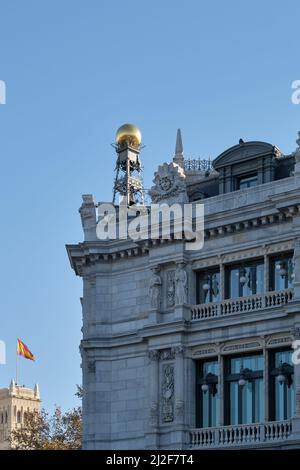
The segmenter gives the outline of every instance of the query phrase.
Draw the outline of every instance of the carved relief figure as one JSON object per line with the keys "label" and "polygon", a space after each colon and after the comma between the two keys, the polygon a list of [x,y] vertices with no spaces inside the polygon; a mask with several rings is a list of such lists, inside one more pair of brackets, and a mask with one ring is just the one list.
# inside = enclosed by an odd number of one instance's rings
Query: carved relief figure
{"label": "carved relief figure", "polygon": [[167,272],[167,307],[173,307],[175,303],[175,290],[174,275],[174,271],[171,271]]}
{"label": "carved relief figure", "polygon": [[294,250],[293,260],[294,274],[294,282],[300,282],[300,240],[298,237],[295,241]]}
{"label": "carved relief figure", "polygon": [[296,141],[296,142],[298,146],[296,149],[296,151],[294,153],[295,157],[295,161],[297,164],[300,160],[300,130],[298,133],[298,137]]}
{"label": "carved relief figure", "polygon": [[160,269],[157,267],[152,269],[153,274],[150,280],[149,294],[150,300],[150,304],[151,308],[156,308],[157,310],[160,306],[161,300],[161,290],[162,282],[161,277],[159,273]]}
{"label": "carved relief figure", "polygon": [[165,422],[172,422],[174,418],[174,365],[169,364],[164,367],[163,371],[162,394],[162,420]]}
{"label": "carved relief figure", "polygon": [[187,302],[187,274],[184,268],[185,264],[183,263],[178,263],[178,264],[175,271],[175,301],[176,305],[181,305]]}

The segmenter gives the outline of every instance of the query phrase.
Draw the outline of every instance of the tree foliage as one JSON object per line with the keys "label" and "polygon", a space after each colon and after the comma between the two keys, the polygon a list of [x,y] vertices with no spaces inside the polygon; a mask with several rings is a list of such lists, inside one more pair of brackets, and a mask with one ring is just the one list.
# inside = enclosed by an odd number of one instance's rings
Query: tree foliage
{"label": "tree foliage", "polygon": [[[49,415],[44,409],[40,412],[28,412],[24,415],[24,419],[21,425],[11,432],[10,441],[11,447],[17,450],[78,450],[81,448],[82,426],[82,412],[80,406],[64,413],[62,412],[60,407],[56,406],[52,415]],[[82,394],[82,389],[78,387],[78,394]]]}

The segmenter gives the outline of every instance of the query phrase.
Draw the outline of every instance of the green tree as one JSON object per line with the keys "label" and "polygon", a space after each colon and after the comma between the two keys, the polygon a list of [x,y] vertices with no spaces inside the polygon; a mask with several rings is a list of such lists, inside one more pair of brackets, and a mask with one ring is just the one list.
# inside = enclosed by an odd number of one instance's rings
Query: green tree
{"label": "green tree", "polygon": [[[74,408],[64,413],[62,412],[60,407],[56,406],[52,415],[49,415],[44,409],[40,412],[27,412],[24,416],[23,424],[11,432],[10,440],[10,444],[13,449],[20,450],[78,450],[81,448],[82,428],[82,412],[81,407]],[[82,388],[77,386],[78,388],[76,395],[82,397]]]}

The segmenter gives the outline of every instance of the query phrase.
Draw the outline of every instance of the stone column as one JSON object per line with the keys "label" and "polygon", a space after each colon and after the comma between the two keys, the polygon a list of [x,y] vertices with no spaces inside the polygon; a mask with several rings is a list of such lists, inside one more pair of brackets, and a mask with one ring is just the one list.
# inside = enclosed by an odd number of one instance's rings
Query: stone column
{"label": "stone column", "polygon": [[294,264],[294,279],[293,283],[294,291],[294,298],[296,299],[300,299],[300,238],[295,239],[294,252],[293,260]]}
{"label": "stone column", "polygon": [[225,299],[225,270],[224,265],[222,261],[220,261],[220,287],[219,285],[220,293],[220,299],[221,301]]}
{"label": "stone column", "polygon": [[269,286],[270,288],[269,281],[269,268],[270,270],[269,263],[269,257],[267,253],[265,253],[264,256],[264,290],[265,292],[269,291]]}
{"label": "stone column", "polygon": [[146,434],[146,447],[150,449],[159,449],[159,438],[158,434],[159,420],[159,350],[149,350],[149,401],[150,405],[149,409],[149,413],[148,430]]}
{"label": "stone column", "polygon": [[264,389],[264,393],[265,413],[265,422],[269,421],[270,416],[269,415],[269,403],[270,389],[271,385],[269,377],[269,353],[268,349],[264,347],[263,349],[264,363],[264,385],[265,383]]}
{"label": "stone column", "polygon": [[176,445],[176,449],[182,449],[184,445],[185,441],[184,418],[185,414],[184,393],[185,382],[184,359],[184,347],[180,345],[173,348],[172,349],[175,359],[174,390],[175,391],[174,396],[175,400],[174,401],[175,406],[174,407],[174,424],[177,425],[175,441],[172,445]]}
{"label": "stone column", "polygon": [[184,346],[177,346],[172,349],[175,357],[175,415],[177,423],[183,423],[184,411],[184,387],[185,383],[184,376]]}
{"label": "stone column", "polygon": [[219,401],[219,413],[220,419],[219,417],[220,422],[220,426],[223,426],[225,423],[225,392],[224,367],[224,358],[220,353],[218,357],[219,367],[218,387]]}
{"label": "stone column", "polygon": [[[292,432],[291,439],[294,438],[300,439],[300,364],[294,364],[294,377],[295,399],[295,414],[292,420]],[[292,328],[291,332],[294,341],[300,341],[300,325]]]}

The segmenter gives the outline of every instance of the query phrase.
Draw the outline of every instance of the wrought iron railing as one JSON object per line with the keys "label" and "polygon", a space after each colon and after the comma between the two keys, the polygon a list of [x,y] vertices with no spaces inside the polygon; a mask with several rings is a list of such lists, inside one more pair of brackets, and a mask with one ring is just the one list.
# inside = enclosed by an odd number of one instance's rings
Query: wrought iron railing
{"label": "wrought iron railing", "polygon": [[202,159],[198,158],[200,159],[186,159],[184,162],[184,169],[187,171],[194,171],[209,172],[213,171],[212,160],[208,159]]}

